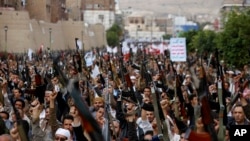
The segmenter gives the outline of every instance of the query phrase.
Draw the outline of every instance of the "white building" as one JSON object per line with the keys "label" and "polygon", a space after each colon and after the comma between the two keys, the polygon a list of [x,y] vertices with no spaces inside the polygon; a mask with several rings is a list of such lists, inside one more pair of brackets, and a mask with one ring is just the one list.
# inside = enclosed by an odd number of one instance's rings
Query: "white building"
{"label": "white building", "polygon": [[99,24],[97,23],[103,24],[106,30],[112,26],[115,20],[115,0],[85,0],[83,3],[84,7],[83,8],[83,16],[84,22],[85,22],[89,24]]}
{"label": "white building", "polygon": [[122,12],[124,16],[124,21],[125,29],[128,33],[129,38],[135,39],[139,40],[145,38],[143,39],[154,40],[162,40],[162,36],[167,33],[168,34],[172,34],[172,19],[159,17],[156,17],[153,12],[147,11],[135,11],[130,8],[131,9],[129,9],[122,11]]}

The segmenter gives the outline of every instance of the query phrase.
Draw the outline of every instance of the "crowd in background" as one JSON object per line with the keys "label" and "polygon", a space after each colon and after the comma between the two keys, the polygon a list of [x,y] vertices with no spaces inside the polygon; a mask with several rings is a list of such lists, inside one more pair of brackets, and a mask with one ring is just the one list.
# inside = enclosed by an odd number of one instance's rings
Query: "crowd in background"
{"label": "crowd in background", "polygon": [[[59,141],[83,141],[100,139],[106,141],[156,141],[160,140],[169,141],[196,141],[200,140],[207,141],[211,140],[216,141],[223,137],[226,141],[230,141],[229,132],[231,127],[235,125],[249,125],[250,113],[250,90],[249,86],[250,76],[248,65],[231,71],[226,65],[226,60],[220,62],[216,54],[206,57],[193,53],[189,54],[186,62],[172,62],[167,51],[163,54],[155,55],[146,54],[142,51],[130,55],[129,60],[124,61],[122,54],[110,54],[102,50],[91,50],[93,56],[95,56],[90,65],[84,58],[85,53],[81,51],[67,51],[45,52],[34,54],[31,59],[25,54],[2,54],[0,68],[0,135],[0,141],[48,141],[52,140]],[[74,88],[69,88],[70,80],[74,80]],[[93,122],[87,119],[95,119]],[[76,99],[74,95],[80,98]]]}

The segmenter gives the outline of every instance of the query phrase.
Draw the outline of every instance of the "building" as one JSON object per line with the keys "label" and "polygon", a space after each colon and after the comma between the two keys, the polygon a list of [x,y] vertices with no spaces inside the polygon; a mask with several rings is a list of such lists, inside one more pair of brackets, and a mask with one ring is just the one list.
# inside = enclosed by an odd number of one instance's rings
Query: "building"
{"label": "building", "polygon": [[88,50],[94,47],[102,47],[106,44],[104,28],[101,24],[96,24],[92,25],[84,26],[82,21],[58,21],[57,23],[53,23],[42,21],[38,21],[34,19],[30,19],[29,13],[26,11],[15,11],[14,8],[8,8],[6,11],[6,8],[0,9],[0,51],[5,50],[9,52],[18,52],[20,53],[27,52],[28,49],[32,49],[34,51],[38,50],[42,45],[45,49],[49,48],[52,50],[76,49],[75,42],[75,37],[82,41],[84,45],[84,49]]}
{"label": "building", "polygon": [[26,3],[25,8],[29,13],[31,19],[35,19],[39,21],[40,20],[48,22],[55,23],[61,20],[66,20],[67,18],[66,8],[65,4],[66,0],[35,0],[37,1],[31,0],[26,0]]}
{"label": "building", "polygon": [[66,9],[65,13],[67,13],[67,20],[79,21],[83,21],[83,10],[82,12],[83,6],[83,0],[66,0]]}
{"label": "building", "polygon": [[12,7],[16,10],[24,10],[24,5],[25,7],[26,0],[0,0],[0,7]]}
{"label": "building", "polygon": [[219,27],[221,28],[219,29],[223,29],[223,27],[222,23],[223,23],[228,19],[224,18],[226,17],[225,15],[229,12],[236,8],[239,8],[237,9],[242,10],[246,8],[246,7],[250,7],[250,0],[224,0],[224,1],[221,7],[220,12],[221,14]]}
{"label": "building", "polygon": [[89,24],[96,24],[100,23],[104,25],[105,29],[106,29],[110,28],[113,24],[115,20],[115,1],[113,0],[83,0],[83,8],[82,6],[83,12],[83,18],[84,22],[85,22]]}
{"label": "building", "polygon": [[141,39],[143,38],[151,40],[161,40],[163,35],[166,34],[172,34],[173,20],[170,18],[160,17],[156,17],[153,12],[145,11],[134,11],[130,9],[130,10],[123,11],[124,17],[124,21],[125,29],[128,33],[129,38],[137,39]]}
{"label": "building", "polygon": [[178,16],[174,17],[174,24],[173,35],[179,36],[177,34],[181,32],[186,32],[190,30],[198,30],[198,26],[197,23],[196,23],[192,21],[187,20],[187,18],[182,16]]}
{"label": "building", "polygon": [[248,6],[250,6],[250,0],[224,0],[224,1],[221,8],[221,12],[225,12],[230,11],[234,8],[237,7],[239,8],[239,10],[243,9]]}

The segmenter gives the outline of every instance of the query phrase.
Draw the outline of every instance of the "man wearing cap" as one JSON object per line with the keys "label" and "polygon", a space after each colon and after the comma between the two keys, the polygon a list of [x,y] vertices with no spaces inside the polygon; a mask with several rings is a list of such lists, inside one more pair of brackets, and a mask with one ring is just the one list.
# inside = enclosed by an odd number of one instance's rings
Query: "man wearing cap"
{"label": "man wearing cap", "polygon": [[55,141],[71,141],[70,136],[71,136],[69,130],[61,128],[58,128],[55,134]]}
{"label": "man wearing cap", "polygon": [[[75,122],[76,122],[76,118],[73,117],[76,117],[76,112],[75,108],[73,111],[71,108],[70,115],[65,115],[62,120],[62,128],[68,130],[70,135],[69,136],[68,140],[70,139],[74,141],[82,140],[86,140],[82,137],[84,137],[82,127],[81,129],[81,124],[80,120],[77,122],[77,126]],[[52,132],[52,134],[53,136],[60,127],[56,120],[55,103],[55,98],[57,97],[58,93],[54,92],[50,95],[50,112],[49,125],[51,126]],[[80,119],[80,118],[78,116],[78,119]],[[71,115],[73,114],[74,116]],[[81,137],[80,135],[81,133]]]}

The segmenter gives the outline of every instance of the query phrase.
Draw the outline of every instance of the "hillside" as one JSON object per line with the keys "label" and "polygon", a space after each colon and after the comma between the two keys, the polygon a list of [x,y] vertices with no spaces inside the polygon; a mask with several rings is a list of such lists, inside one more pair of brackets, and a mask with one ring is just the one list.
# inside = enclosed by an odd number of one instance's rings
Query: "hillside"
{"label": "hillside", "polygon": [[156,12],[159,15],[174,14],[179,15],[192,16],[205,15],[210,16],[217,17],[220,8],[224,0],[119,0],[120,9],[128,9],[126,8],[130,7],[133,9],[152,11]]}

